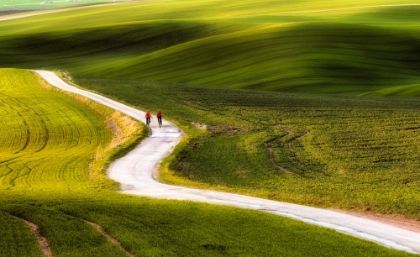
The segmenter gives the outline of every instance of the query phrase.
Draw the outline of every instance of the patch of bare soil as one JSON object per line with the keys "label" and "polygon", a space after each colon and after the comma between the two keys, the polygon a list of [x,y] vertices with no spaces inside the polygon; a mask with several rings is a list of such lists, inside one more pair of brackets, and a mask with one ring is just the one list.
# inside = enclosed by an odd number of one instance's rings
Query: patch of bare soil
{"label": "patch of bare soil", "polygon": [[36,238],[38,242],[45,257],[53,257],[53,255],[46,239],[46,238],[40,235],[38,227],[34,224],[26,220],[22,219],[20,220],[22,220],[30,227]]}
{"label": "patch of bare soil", "polygon": [[194,124],[195,128],[202,130],[206,130],[207,129],[207,125],[193,122],[191,122],[193,126]]}
{"label": "patch of bare soil", "polygon": [[368,219],[377,221],[386,224],[405,229],[415,232],[420,233],[420,221],[416,220],[408,219],[398,215],[387,215],[365,212],[359,211],[353,212],[355,211],[348,211],[333,209],[333,211],[345,213],[355,216]]}

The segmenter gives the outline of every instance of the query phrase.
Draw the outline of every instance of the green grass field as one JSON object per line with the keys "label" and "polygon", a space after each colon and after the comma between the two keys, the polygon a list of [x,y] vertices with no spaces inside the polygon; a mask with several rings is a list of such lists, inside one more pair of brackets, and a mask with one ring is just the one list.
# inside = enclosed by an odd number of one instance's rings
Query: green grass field
{"label": "green grass field", "polygon": [[419,19],[415,12],[420,8],[415,1],[373,1],[367,5],[357,1],[316,2],[307,0],[296,3],[280,3],[276,1],[250,2],[231,2],[208,0],[204,1],[178,1],[138,3],[84,8],[26,19],[2,22],[1,26],[3,39],[0,45],[0,53],[6,56],[13,53],[13,58],[2,59],[1,65],[5,67],[39,67],[60,68],[82,76],[137,78],[144,80],[228,88],[241,88],[299,92],[347,94],[407,95],[407,87],[412,87],[410,94],[418,95],[415,85],[419,84],[418,29]]}
{"label": "green grass field", "polygon": [[[77,84],[144,109],[162,110],[166,118],[177,123],[189,135],[162,166],[160,179],[168,183],[224,190],[310,205],[398,215],[415,220],[420,219],[418,142],[419,114],[419,9],[415,1],[374,0],[367,4],[363,1],[305,1],[280,3],[274,0],[230,2],[215,0],[196,1],[175,0],[162,2],[125,3],[121,5],[86,7],[22,19],[0,22],[0,67],[59,69],[69,71]],[[0,250],[12,256],[41,256],[29,229],[18,217],[40,225],[41,232],[49,241],[55,256],[117,256],[125,254],[84,222],[89,221],[99,224],[127,250],[137,256],[203,256],[406,256],[367,243],[269,215],[205,205],[133,198],[115,194],[116,184],[106,179],[102,168],[112,154],[101,159],[92,178],[87,167],[99,145],[111,140],[113,134],[102,129],[107,124],[92,112],[74,115],[66,121],[57,120],[56,115],[46,121],[33,114],[46,112],[58,103],[42,107],[42,103],[17,96],[2,97],[16,112],[3,104],[5,128],[0,136],[5,143],[2,168],[0,220],[5,244]],[[68,159],[57,162],[56,153],[73,145],[77,137],[83,150],[69,150]],[[58,144],[59,136],[45,132],[71,133],[68,140]],[[258,227],[267,230],[263,241]],[[206,125],[206,130],[196,129],[197,124]],[[26,79],[30,81],[30,75],[18,74]],[[27,238],[23,246],[18,237]],[[32,109],[41,104],[42,111]],[[284,245],[279,243],[279,238],[286,240]]]}
{"label": "green grass field", "polygon": [[[89,88],[141,107],[153,110],[161,109],[191,135],[190,141],[177,152],[175,159],[170,159],[169,170],[161,179],[167,182],[196,186],[210,185],[215,188],[222,186],[226,190],[235,190],[268,198],[305,204],[357,210],[366,210],[386,214],[399,214],[415,219],[419,218],[418,170],[420,163],[416,160],[419,146],[419,101],[415,98],[369,98],[365,97],[313,95],[239,90],[227,90],[157,83],[148,83],[135,80],[76,79],[77,83]],[[198,132],[192,123],[207,125],[207,131]],[[287,169],[294,174],[287,174],[277,166]],[[187,179],[181,182],[179,176]]]}
{"label": "green grass field", "polygon": [[[105,127],[112,116],[117,124],[121,121],[127,128],[123,134],[138,133],[139,128],[133,130],[124,116],[116,118],[114,112],[78,97],[70,97],[45,85],[32,72],[12,69],[0,69],[0,97],[3,129],[0,133],[1,139],[0,194],[0,237],[0,256],[44,256],[34,235],[24,221],[28,221],[38,226],[39,232],[47,241],[53,256],[128,256],[182,256],[329,256],[333,255],[348,256],[412,256],[407,253],[395,251],[325,229],[264,213],[233,208],[187,202],[158,200],[126,196],[117,193],[115,183],[105,178],[103,170],[96,172],[94,168],[105,157],[98,157],[98,150],[112,143],[113,132]],[[98,225],[121,245],[115,245],[89,223]],[[130,135],[121,147],[132,144]],[[108,160],[113,156],[104,152]]]}

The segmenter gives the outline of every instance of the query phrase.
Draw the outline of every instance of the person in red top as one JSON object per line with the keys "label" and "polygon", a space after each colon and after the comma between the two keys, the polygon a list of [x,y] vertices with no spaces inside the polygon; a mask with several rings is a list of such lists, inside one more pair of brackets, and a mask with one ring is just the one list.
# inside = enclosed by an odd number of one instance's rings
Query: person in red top
{"label": "person in red top", "polygon": [[158,111],[157,116],[156,114],[158,121],[160,128],[162,125],[162,115],[161,111]]}
{"label": "person in red top", "polygon": [[151,120],[152,116],[148,110],[146,114],[145,113],[146,120],[146,124],[149,125]]}

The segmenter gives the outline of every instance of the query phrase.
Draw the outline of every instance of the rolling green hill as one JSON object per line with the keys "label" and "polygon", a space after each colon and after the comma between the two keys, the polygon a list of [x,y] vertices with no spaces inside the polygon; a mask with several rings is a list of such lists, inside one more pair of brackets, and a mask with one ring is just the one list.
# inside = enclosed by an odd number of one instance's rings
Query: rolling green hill
{"label": "rolling green hill", "polygon": [[345,1],[325,2],[301,1],[297,3],[282,3],[266,0],[257,4],[251,1],[231,2],[209,0],[200,2],[190,1],[146,2],[78,9],[60,13],[0,23],[1,34],[0,53],[4,58],[0,62],[2,67],[61,68],[80,76],[93,77],[134,78],[143,80],[190,84],[222,88],[238,88],[300,92],[346,94],[381,94],[405,95],[409,92],[419,94],[415,86],[409,91],[398,93],[401,88],[419,83],[420,43],[418,35],[418,26],[420,19],[416,14],[420,8],[415,1],[394,2],[390,1],[374,1],[368,5],[355,1],[349,3]]}
{"label": "rolling green hill", "polygon": [[413,37],[402,34],[390,34],[379,29],[360,25],[326,24],[308,24],[304,23],[283,28],[268,28],[211,37],[186,43],[109,65],[99,66],[94,70],[88,69],[82,74],[100,76],[107,69],[107,76],[115,77],[136,78],[145,80],[231,88],[240,88],[299,91],[304,92],[349,93],[369,91],[390,86],[412,83],[419,80],[420,55],[412,54],[420,51],[420,42]]}
{"label": "rolling green hill", "polygon": [[[168,118],[177,122],[189,135],[162,165],[160,179],[166,182],[227,190],[278,200],[321,206],[404,216],[415,220],[419,220],[418,159],[419,103],[411,97],[419,95],[419,6],[412,0],[343,1],[276,1],[171,0],[142,2],[79,8],[22,19],[0,22],[0,67],[41,68],[68,70],[77,84],[124,101],[132,105],[153,110],[161,109]],[[96,112],[86,110],[62,96],[51,102],[39,91],[36,100],[24,96],[35,84],[33,74],[8,70],[1,75],[3,126],[0,136],[4,143],[1,168],[0,227],[0,255],[23,256],[42,256],[24,219],[36,223],[50,244],[55,256],[126,256],[121,249],[112,244],[85,221],[97,223],[129,252],[139,256],[224,256],[228,255],[295,256],[409,256],[351,238],[268,215],[206,205],[134,198],[115,193],[116,185],[106,178],[101,166],[92,173],[88,166],[98,148],[112,138],[112,134],[103,129],[106,124]],[[51,107],[71,106],[80,111],[75,114],[65,108]],[[401,97],[376,98],[368,95],[395,96]],[[366,97],[340,96],[336,94],[364,95]],[[199,126],[208,128],[201,132],[195,128]],[[66,157],[58,161],[57,152]]]}

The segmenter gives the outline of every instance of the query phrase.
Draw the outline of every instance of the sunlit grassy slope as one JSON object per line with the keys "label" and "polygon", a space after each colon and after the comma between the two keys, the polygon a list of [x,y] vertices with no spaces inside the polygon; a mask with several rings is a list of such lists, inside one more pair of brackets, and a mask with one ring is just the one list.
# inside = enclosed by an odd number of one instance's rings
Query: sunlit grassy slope
{"label": "sunlit grassy slope", "polygon": [[[25,220],[37,225],[39,234],[46,239],[54,257],[77,256],[108,257],[127,256],[127,252],[134,256],[320,256],[338,255],[343,256],[414,256],[407,253],[399,252],[328,230],[276,216],[234,208],[186,202],[146,199],[122,195],[114,191],[114,184],[103,177],[104,171],[99,174],[95,172],[93,162],[101,145],[110,143],[112,136],[110,129],[105,129],[104,108],[78,98],[74,99],[49,87],[28,70],[0,69],[0,108],[2,129],[0,133],[0,256],[20,257],[25,256],[44,257],[34,234]],[[114,244],[89,223],[101,226],[119,245]]]}
{"label": "sunlit grassy slope", "polygon": [[[0,79],[1,95],[0,93],[2,132],[0,136],[0,184],[2,190],[35,191],[56,191],[79,190],[85,187],[89,187],[89,175],[85,169],[93,163],[93,158],[97,153],[98,149],[106,147],[113,136],[102,117],[97,113],[76,102],[68,97],[58,93],[45,94],[41,86],[36,87],[35,75],[28,71],[17,72],[11,69],[1,69],[0,74]],[[46,183],[53,187],[46,188]]]}
{"label": "sunlit grassy slope", "polygon": [[[418,6],[388,6],[396,1],[345,1],[236,1],[150,1],[110,6],[96,6],[18,20],[0,22],[0,67],[57,68],[71,71],[79,84],[116,97],[137,106],[159,108],[194,136],[176,154],[170,165],[175,175],[164,177],[195,181],[279,200],[397,214],[418,219],[418,170],[416,134],[418,105],[416,101],[384,100],[377,101],[352,98],[334,98],[303,95],[213,89],[217,87],[280,90],[319,93],[382,94],[414,96],[418,94]],[[83,156],[73,155],[73,161],[60,159],[60,146],[49,152],[43,127],[29,107],[14,100],[19,110],[26,110],[31,126],[26,127],[18,114],[9,110],[21,126],[13,128],[21,133],[12,137],[2,136],[9,154],[4,154],[0,216],[1,256],[43,256],[23,219],[36,223],[49,243],[55,256],[127,256],[85,221],[97,222],[127,250],[137,256],[245,256],[408,256],[375,245],[264,214],[197,204],[141,199],[115,194],[112,182],[105,179],[92,179],[88,171],[65,166],[66,160],[78,168],[89,166],[87,152],[97,152],[88,142],[91,136],[83,135]],[[74,126],[67,130],[76,143],[77,128],[92,132],[100,122],[102,131],[104,122],[98,119],[98,124]],[[206,123],[212,131],[197,133],[190,122]],[[295,174],[286,174],[274,166],[273,162],[290,170]],[[24,150],[29,157],[12,160]],[[184,84],[197,84],[210,88],[189,87]],[[292,143],[295,154],[291,152],[288,144],[304,135]],[[77,115],[70,120],[87,120]],[[178,82],[184,85],[166,84],[161,82]],[[411,0],[396,4],[413,4]],[[51,122],[58,118],[52,113]]]}
{"label": "sunlit grassy slope", "polygon": [[415,1],[372,1],[367,4],[362,1],[302,1],[296,2],[260,1],[229,1],[207,0],[203,1],[178,1],[127,3],[119,5],[79,8],[71,11],[0,23],[0,55],[5,57],[0,60],[1,66],[30,67],[59,67],[83,76],[136,78],[149,81],[174,82],[215,87],[278,90],[323,93],[418,95],[417,86],[407,91],[406,86],[419,84],[420,44],[418,33],[419,18],[417,14],[420,8]]}

